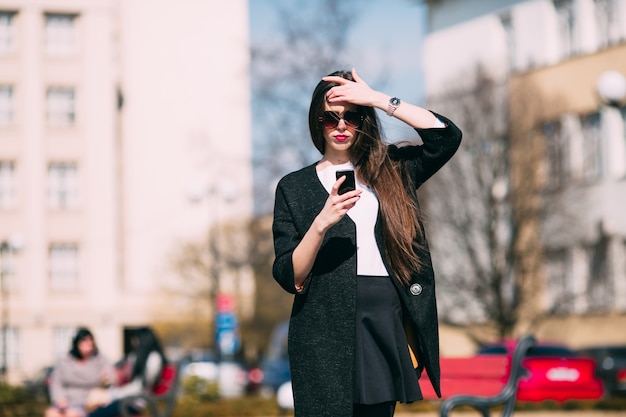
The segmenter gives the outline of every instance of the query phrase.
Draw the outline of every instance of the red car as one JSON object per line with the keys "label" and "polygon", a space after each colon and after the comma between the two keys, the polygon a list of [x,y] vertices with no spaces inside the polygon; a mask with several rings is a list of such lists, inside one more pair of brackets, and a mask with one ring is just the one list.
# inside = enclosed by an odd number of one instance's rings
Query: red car
{"label": "red car", "polygon": [[[603,385],[601,380],[596,377],[595,363],[592,359],[583,357],[563,345],[539,342],[536,346],[529,349],[523,362],[526,371],[520,380],[517,398],[522,401],[534,401],[553,400],[557,401],[576,400],[591,400],[600,399],[603,395]],[[515,345],[515,341],[506,341],[483,346],[478,352],[479,356],[492,355],[512,355]]]}

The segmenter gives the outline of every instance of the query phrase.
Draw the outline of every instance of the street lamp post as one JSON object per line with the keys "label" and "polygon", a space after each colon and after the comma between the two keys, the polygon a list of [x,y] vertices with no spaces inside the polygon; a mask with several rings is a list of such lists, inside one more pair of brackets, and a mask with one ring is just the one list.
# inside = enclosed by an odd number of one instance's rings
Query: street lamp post
{"label": "street lamp post", "polygon": [[206,188],[193,186],[188,189],[189,200],[194,203],[200,203],[204,198],[208,198],[213,209],[212,223],[214,228],[210,233],[209,248],[212,252],[210,271],[211,279],[211,290],[210,297],[213,304],[213,317],[214,323],[213,340],[215,344],[218,382],[220,393],[223,388],[221,363],[224,357],[231,356],[232,352],[227,348],[234,346],[233,339],[236,329],[236,318],[232,308],[230,297],[220,294],[220,282],[223,269],[221,230],[221,213],[220,206],[222,202],[233,202],[237,196],[237,189],[233,184],[221,182]]}
{"label": "street lamp post", "polygon": [[598,95],[603,103],[612,106],[617,107],[623,104],[626,97],[626,78],[621,72],[610,70],[602,73],[599,77],[597,81],[596,87]]}
{"label": "street lamp post", "polygon": [[223,270],[221,225],[221,203],[224,202],[228,203],[234,201],[237,196],[237,192],[236,188],[233,184],[225,182],[221,182],[208,187],[202,187],[197,185],[189,187],[188,192],[189,201],[196,203],[200,202],[205,198],[209,199],[213,212],[212,218],[213,228],[211,235],[209,244],[212,255],[210,271],[211,271],[211,293],[210,297],[213,304],[214,324],[214,339],[218,361],[224,352],[228,357],[229,353],[224,351],[225,342],[230,336],[230,332],[235,331],[232,327],[236,320],[233,315],[230,298],[220,293],[220,281]]}

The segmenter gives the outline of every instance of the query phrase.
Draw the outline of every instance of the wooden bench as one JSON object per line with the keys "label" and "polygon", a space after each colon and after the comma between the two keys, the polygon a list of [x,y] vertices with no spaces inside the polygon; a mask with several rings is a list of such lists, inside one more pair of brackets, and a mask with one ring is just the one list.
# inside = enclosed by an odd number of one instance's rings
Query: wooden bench
{"label": "wooden bench", "polygon": [[[489,417],[491,407],[504,406],[502,417],[510,417],[514,412],[519,382],[524,370],[522,363],[528,349],[536,344],[536,340],[531,334],[519,339],[510,361],[507,357],[479,357],[471,358],[472,367],[467,367],[467,358],[465,362],[466,366],[464,370],[457,369],[456,379],[453,366],[449,363],[450,369],[444,369],[442,361],[442,396],[444,400],[440,408],[440,417],[447,417],[456,406],[469,406],[474,408],[485,417]],[[506,361],[498,363],[498,359]]]}
{"label": "wooden bench", "polygon": [[170,363],[165,366],[162,372],[160,380],[150,394],[142,394],[130,396],[123,398],[120,405],[122,417],[137,417],[129,412],[129,406],[139,399],[146,403],[146,411],[153,417],[171,417],[178,397],[180,381],[180,364],[176,363]]}
{"label": "wooden bench", "polygon": [[[490,396],[499,393],[505,385],[509,375],[510,359],[506,356],[485,356],[444,358],[440,358],[441,377],[440,379],[442,398],[448,398],[455,395],[464,394]],[[420,379],[422,394],[426,400],[439,400],[427,378]]]}

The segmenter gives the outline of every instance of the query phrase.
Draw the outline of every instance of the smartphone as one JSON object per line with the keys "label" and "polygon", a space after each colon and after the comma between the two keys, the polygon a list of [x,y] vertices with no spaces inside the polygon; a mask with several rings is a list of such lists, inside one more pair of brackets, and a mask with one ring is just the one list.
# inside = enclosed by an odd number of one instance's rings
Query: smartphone
{"label": "smartphone", "polygon": [[356,189],[354,171],[352,170],[340,170],[336,172],[336,178],[337,180],[343,176],[346,176],[346,178],[339,188],[338,193],[343,194],[347,192],[352,191]]}

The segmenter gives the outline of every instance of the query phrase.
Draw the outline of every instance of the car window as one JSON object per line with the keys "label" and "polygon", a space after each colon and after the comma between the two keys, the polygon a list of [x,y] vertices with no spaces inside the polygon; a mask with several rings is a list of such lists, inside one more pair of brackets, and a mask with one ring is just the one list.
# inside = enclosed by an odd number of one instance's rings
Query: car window
{"label": "car window", "polygon": [[483,355],[487,355],[491,354],[502,355],[507,353],[507,351],[505,347],[501,346],[486,346],[479,349],[478,354]]}
{"label": "car window", "polygon": [[268,354],[268,358],[275,359],[287,358],[288,334],[288,322],[284,322],[276,326],[271,336],[269,345]]}
{"label": "car window", "polygon": [[608,348],[609,355],[621,357],[626,357],[626,347],[611,347],[613,348]]}
{"label": "car window", "polygon": [[573,357],[577,356],[575,352],[565,347],[557,346],[536,346],[529,349],[526,356],[529,357]]}
{"label": "car window", "polygon": [[622,346],[601,346],[597,347],[593,347],[580,350],[580,353],[586,356],[597,357],[604,357],[608,356],[618,358],[626,358],[626,347]]}
{"label": "car window", "polygon": [[[563,346],[536,346],[529,349],[526,354],[527,357],[573,357],[577,356],[575,352]],[[494,346],[485,346],[479,349],[478,354],[481,355],[503,355],[508,353],[506,347],[498,345]]]}

